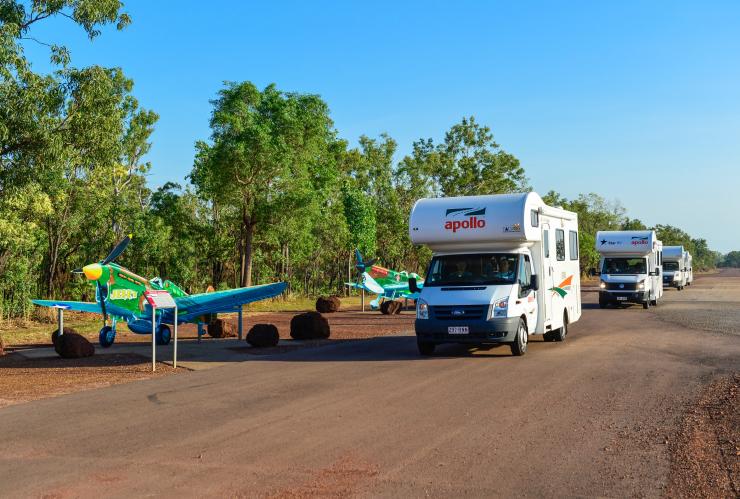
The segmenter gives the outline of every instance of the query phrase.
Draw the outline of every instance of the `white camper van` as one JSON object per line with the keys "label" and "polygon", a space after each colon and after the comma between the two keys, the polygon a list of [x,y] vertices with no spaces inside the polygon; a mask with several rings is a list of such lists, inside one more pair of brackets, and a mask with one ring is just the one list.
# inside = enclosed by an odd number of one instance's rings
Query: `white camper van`
{"label": "white camper van", "polygon": [[596,237],[596,249],[601,255],[598,272],[601,277],[599,297],[599,304],[602,309],[610,304],[627,303],[642,304],[645,309],[656,304],[663,294],[663,282],[661,278],[662,252],[662,243],[658,240],[654,231],[598,231]]}
{"label": "white camper van", "polygon": [[663,249],[663,279],[664,287],[674,287],[682,291],[687,283],[687,265],[685,259],[686,252],[684,250],[683,246],[665,246]]}
{"label": "white camper van", "polygon": [[422,355],[431,355],[438,344],[448,343],[477,344],[510,344],[513,355],[522,355],[526,352],[529,334],[544,334],[545,341],[563,341],[566,337],[569,324],[578,320],[581,314],[580,277],[577,213],[547,206],[537,193],[420,199],[411,210],[409,227],[412,243],[428,245],[434,252],[417,305],[415,328],[419,350]]}
{"label": "white camper van", "polygon": [[684,255],[684,260],[686,267],[686,285],[689,286],[693,283],[693,259],[691,253],[685,250]]}

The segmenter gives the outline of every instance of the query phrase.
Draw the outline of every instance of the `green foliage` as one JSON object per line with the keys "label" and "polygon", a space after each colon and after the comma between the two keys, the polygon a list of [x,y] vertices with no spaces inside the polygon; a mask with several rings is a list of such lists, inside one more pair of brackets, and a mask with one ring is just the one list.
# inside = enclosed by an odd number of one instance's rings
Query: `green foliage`
{"label": "green foliage", "polygon": [[343,190],[343,196],[344,212],[349,231],[349,244],[354,247],[359,249],[364,255],[374,255],[376,251],[377,234],[376,229],[376,216],[374,203],[370,197],[358,190],[347,187]]}
{"label": "green foliage", "polygon": [[721,266],[726,267],[731,267],[740,268],[740,251],[732,251],[725,255],[720,264]]}

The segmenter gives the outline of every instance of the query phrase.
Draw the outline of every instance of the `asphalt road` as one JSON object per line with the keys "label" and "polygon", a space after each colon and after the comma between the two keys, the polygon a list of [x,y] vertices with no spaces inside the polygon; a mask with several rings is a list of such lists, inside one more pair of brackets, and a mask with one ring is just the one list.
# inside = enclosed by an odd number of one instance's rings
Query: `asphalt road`
{"label": "asphalt road", "polygon": [[[432,496],[468,495],[527,496],[660,496],[666,483],[670,462],[669,444],[681,416],[713,377],[740,369],[740,335],[686,328],[662,319],[660,311],[635,308],[601,310],[594,306],[595,294],[584,293],[585,312],[563,345],[532,341],[526,357],[510,358],[508,347],[472,352],[454,346],[441,349],[433,359],[419,359],[412,336],[387,337],[295,352],[209,370],[125,384],[0,409],[0,495],[6,497],[50,495],[58,497],[156,495],[282,496],[339,495]],[[700,293],[721,278],[725,302],[740,301],[740,274],[699,279],[683,296]]]}

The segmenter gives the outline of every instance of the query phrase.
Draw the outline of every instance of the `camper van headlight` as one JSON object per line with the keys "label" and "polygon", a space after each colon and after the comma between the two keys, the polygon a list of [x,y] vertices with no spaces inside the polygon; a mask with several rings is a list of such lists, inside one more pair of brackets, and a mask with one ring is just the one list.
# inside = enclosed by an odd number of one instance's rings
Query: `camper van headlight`
{"label": "camper van headlight", "polygon": [[419,299],[417,306],[417,319],[429,319],[429,306],[427,302],[423,299]]}
{"label": "camper van headlight", "polygon": [[507,317],[508,307],[508,297],[497,300],[498,301],[494,302],[493,313],[493,317]]}
{"label": "camper van headlight", "polygon": [[645,288],[645,283],[644,281],[640,281],[637,286],[637,289],[642,290]]}
{"label": "camper van headlight", "polygon": [[602,281],[600,283],[600,287],[601,289],[605,289],[606,287],[606,282]]}

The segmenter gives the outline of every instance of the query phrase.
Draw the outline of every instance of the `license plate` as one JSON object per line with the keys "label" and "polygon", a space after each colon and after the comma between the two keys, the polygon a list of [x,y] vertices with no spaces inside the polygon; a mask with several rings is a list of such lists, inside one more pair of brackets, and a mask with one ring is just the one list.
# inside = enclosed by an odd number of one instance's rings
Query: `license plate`
{"label": "license plate", "polygon": [[616,301],[626,301],[627,299],[628,298],[623,296],[619,296],[615,298],[618,300]]}
{"label": "license plate", "polygon": [[456,326],[452,327],[448,327],[448,334],[452,334],[459,335],[469,334],[469,327],[467,326]]}

